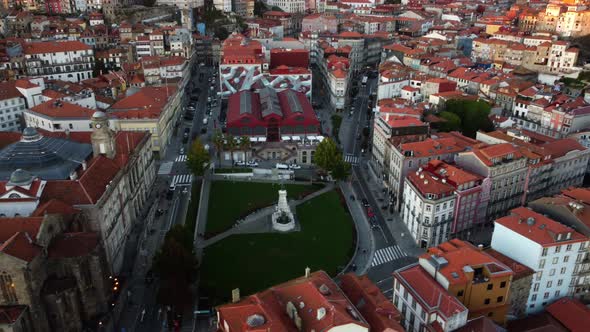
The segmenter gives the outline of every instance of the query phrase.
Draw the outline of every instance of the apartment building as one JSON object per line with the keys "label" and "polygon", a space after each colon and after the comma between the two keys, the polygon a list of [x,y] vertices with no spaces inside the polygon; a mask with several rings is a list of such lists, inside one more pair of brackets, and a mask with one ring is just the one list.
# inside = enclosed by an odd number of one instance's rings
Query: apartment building
{"label": "apartment building", "polygon": [[499,144],[474,148],[470,151],[460,152],[455,159],[457,166],[483,177],[489,187],[489,198],[483,197],[488,200],[486,211],[486,222],[501,216],[510,209],[521,205],[526,182],[527,170],[527,160],[517,148],[507,143],[503,144]]}
{"label": "apartment building", "polygon": [[418,264],[438,283],[447,291],[458,299],[469,311],[468,317],[472,319],[481,316],[486,316],[499,324],[504,324],[506,320],[506,314],[510,306],[509,298],[511,281],[514,273],[509,267],[483,251],[482,247],[475,247],[471,243],[462,241],[458,239],[453,239],[438,246],[429,248],[426,253],[420,256]]}
{"label": "apartment building", "polygon": [[268,0],[267,3],[270,6],[275,6],[281,8],[281,10],[287,13],[304,13],[306,9],[305,4],[306,6],[306,1],[304,0]]}
{"label": "apartment building", "polygon": [[[551,197],[544,197],[530,202],[528,206],[536,212],[543,214],[573,229],[587,237],[590,237],[590,190],[586,188],[572,188],[564,190],[561,194]],[[573,296],[579,298],[584,301],[590,299],[590,256],[586,256],[580,260],[574,269],[573,277],[576,278],[576,282]],[[589,246],[586,251],[590,251]]]}
{"label": "apartment building", "polygon": [[0,131],[16,131],[20,130],[22,112],[27,109],[26,99],[17,87],[17,81],[5,81],[0,83]]}
{"label": "apartment building", "polygon": [[574,274],[576,265],[588,259],[588,238],[572,229],[550,218],[524,207],[520,207],[510,211],[508,216],[500,218],[495,221],[491,245],[493,249],[529,267],[535,271],[533,286],[527,304],[527,314],[535,313],[544,309],[547,305],[564,296],[574,295],[577,278]]}
{"label": "apartment building", "polygon": [[397,270],[393,273],[394,288],[393,302],[396,308],[401,314],[402,319],[401,323],[407,332],[420,332],[429,329],[441,331],[448,332],[453,331],[463,326],[467,323],[468,315],[468,309],[452,294],[451,294],[433,278],[429,272],[419,263],[416,263]]}
{"label": "apartment building", "polygon": [[37,42],[25,44],[24,53],[26,65],[26,71],[28,76],[40,76],[50,79],[57,79],[65,81],[78,82],[83,80],[92,78],[95,63],[94,52],[90,46],[78,41],[54,41],[50,42]]}

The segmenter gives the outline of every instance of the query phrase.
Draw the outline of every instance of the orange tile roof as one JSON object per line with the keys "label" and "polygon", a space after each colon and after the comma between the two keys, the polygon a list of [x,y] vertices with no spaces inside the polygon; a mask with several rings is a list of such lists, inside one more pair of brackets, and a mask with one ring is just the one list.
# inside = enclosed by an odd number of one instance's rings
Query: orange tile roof
{"label": "orange tile roof", "polygon": [[407,180],[412,183],[422,197],[426,197],[427,194],[436,195],[434,199],[439,199],[445,197],[451,196],[453,193],[455,188],[444,180],[434,176],[430,172],[417,171],[416,172],[412,172],[407,175]]}
{"label": "orange tile roof", "polygon": [[91,109],[87,108],[74,104],[63,101],[50,100],[31,108],[31,111],[36,113],[45,115],[54,118],[80,118],[87,119],[91,118],[95,111]]}
{"label": "orange tile roof", "polygon": [[519,280],[519,279],[533,275],[535,271],[528,267],[516,261],[509,257],[504,255],[499,252],[493,249],[489,248],[485,250],[485,254],[486,253],[502,263],[511,269],[514,273],[513,280]]}
{"label": "orange tile roof", "polygon": [[[306,330],[324,331],[330,328],[352,324],[367,328],[368,326],[357,311],[338,287],[324,271],[318,271],[311,274],[309,278],[301,277],[273,287],[261,292],[252,295],[236,303],[225,304],[216,308],[220,318],[220,326],[228,325],[230,331],[241,331],[245,329],[260,331],[279,331],[294,332],[298,330],[293,321],[284,311],[288,302],[292,303]],[[247,323],[254,315],[258,316],[260,323],[256,328],[248,327]],[[324,308],[326,313],[321,319],[317,319],[318,314]]]}
{"label": "orange tile roof", "polygon": [[444,178],[447,183],[455,187],[455,189],[460,185],[469,183],[479,181],[483,179],[480,175],[474,174],[463,169],[447,163],[443,161],[434,159],[430,161],[430,162],[422,167],[424,171],[431,172],[439,178]]}
{"label": "orange tile roof", "polygon": [[[401,115],[402,116],[394,115],[390,115],[386,121],[388,125],[392,128],[412,127],[415,126],[425,126],[427,125],[418,118],[413,116],[409,116]],[[384,115],[381,116],[384,117]]]}
{"label": "orange tile roof", "polygon": [[0,252],[18,258],[27,262],[30,262],[42,252],[41,247],[37,246],[34,242],[34,235],[30,234],[26,232],[19,231],[9,238],[0,244]]}
{"label": "orange tile roof", "polygon": [[461,152],[465,149],[457,145],[457,143],[454,138],[445,138],[435,139],[429,138],[423,141],[419,142],[406,143],[401,145],[400,148],[403,154],[406,151],[412,151],[413,157],[420,158],[439,155],[455,153]]}
{"label": "orange tile roof", "polygon": [[143,87],[137,92],[130,96],[126,97],[112,105],[109,111],[109,114],[121,119],[150,118],[158,118],[171,97],[174,95],[177,89],[175,86],[159,86],[157,87]]}
{"label": "orange tile roof", "polygon": [[[524,207],[521,207],[511,210],[509,215],[496,220],[495,223],[503,226],[535,242],[544,247],[554,246],[572,243],[587,241],[588,238],[572,229],[543,215]],[[571,236],[571,240],[566,240],[566,236],[569,232]],[[562,236],[562,240],[557,240],[558,233]]]}
{"label": "orange tile roof", "polygon": [[405,331],[403,327],[399,324],[400,318],[400,314],[393,304],[390,299],[387,299],[378,287],[369,279],[367,275],[357,276],[353,273],[344,274],[340,279],[341,284],[340,286],[343,291],[369,324],[372,331],[378,331],[401,332]]}
{"label": "orange tile roof", "polygon": [[39,42],[29,43],[24,46],[24,54],[32,54],[55,53],[77,51],[92,50],[91,47],[79,41],[51,41],[47,42]]}
{"label": "orange tile roof", "polygon": [[436,281],[418,264],[414,264],[403,268],[394,272],[393,276],[403,284],[407,291],[411,292],[414,299],[418,301],[428,314],[439,311],[441,315],[447,318],[459,314],[468,310],[460,301],[450,294]]}
{"label": "orange tile roof", "polygon": [[478,267],[486,267],[490,277],[501,277],[512,276],[513,272],[508,267],[498,260],[468,242],[457,239],[453,239],[443,243],[436,247],[429,248],[426,253],[420,256],[420,259],[430,260],[433,255],[446,259],[448,264],[439,268],[438,272],[444,276],[450,284],[464,284],[472,281],[473,276],[469,276],[464,270],[465,265],[473,268]]}
{"label": "orange tile roof", "polygon": [[590,308],[586,307],[583,303],[576,299],[566,298],[562,298],[546,307],[546,311],[572,332],[581,332],[588,331],[588,327],[590,326]]}

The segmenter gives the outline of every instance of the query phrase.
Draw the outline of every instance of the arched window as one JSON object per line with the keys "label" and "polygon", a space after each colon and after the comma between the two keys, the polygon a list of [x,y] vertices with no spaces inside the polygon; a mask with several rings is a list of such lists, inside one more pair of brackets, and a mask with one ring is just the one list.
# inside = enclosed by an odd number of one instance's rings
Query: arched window
{"label": "arched window", "polygon": [[12,277],[6,272],[0,272],[0,291],[5,302],[10,303],[17,303],[18,301],[16,294],[15,286],[13,282]]}

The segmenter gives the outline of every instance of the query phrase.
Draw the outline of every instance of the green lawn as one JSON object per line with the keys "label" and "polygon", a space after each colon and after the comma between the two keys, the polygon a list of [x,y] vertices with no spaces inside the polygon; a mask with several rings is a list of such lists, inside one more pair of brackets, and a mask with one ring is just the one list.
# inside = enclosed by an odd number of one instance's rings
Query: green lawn
{"label": "green lawn", "polygon": [[230,299],[232,289],[239,288],[244,296],[303,275],[306,267],[310,267],[312,271],[321,269],[332,275],[338,274],[340,267],[346,265],[354,251],[355,234],[352,220],[348,212],[341,204],[338,191],[330,191],[299,206],[296,211],[302,227],[300,232],[281,234],[277,233],[233,235],[205,249],[200,274],[200,290],[211,297],[217,305]]}
{"label": "green lawn", "polygon": [[[216,181],[212,183],[209,201],[206,231],[209,235],[215,234],[230,229],[237,219],[246,215],[253,210],[266,207],[274,203],[278,200],[278,191],[281,185],[272,183],[237,182],[227,181]],[[306,193],[310,193],[318,190],[324,186],[319,184],[313,185],[286,184],[285,188],[288,192],[288,197],[295,199]]]}

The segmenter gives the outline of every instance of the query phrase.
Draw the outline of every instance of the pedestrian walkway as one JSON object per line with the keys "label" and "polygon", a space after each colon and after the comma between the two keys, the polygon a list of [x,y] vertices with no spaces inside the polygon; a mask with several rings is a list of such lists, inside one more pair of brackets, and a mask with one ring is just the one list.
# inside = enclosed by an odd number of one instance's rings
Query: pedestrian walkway
{"label": "pedestrian walkway", "polygon": [[180,155],[176,157],[175,162],[186,162],[187,160],[187,155]]}
{"label": "pedestrian walkway", "polygon": [[398,245],[394,245],[389,247],[383,248],[376,251],[374,255],[371,263],[371,267],[373,267],[392,261],[408,256]]}
{"label": "pedestrian walkway", "polygon": [[179,175],[176,175],[174,176],[172,181],[172,185],[181,186],[185,185],[189,185],[191,184],[193,179],[193,175],[189,174],[183,174]]}
{"label": "pedestrian walkway", "polygon": [[359,163],[360,159],[358,156],[355,156],[351,154],[346,154],[344,158],[344,161],[349,163],[353,165],[357,165]]}
{"label": "pedestrian walkway", "polygon": [[158,175],[166,175],[170,174],[171,171],[173,166],[173,162],[165,162],[161,164],[160,167],[158,171]]}

